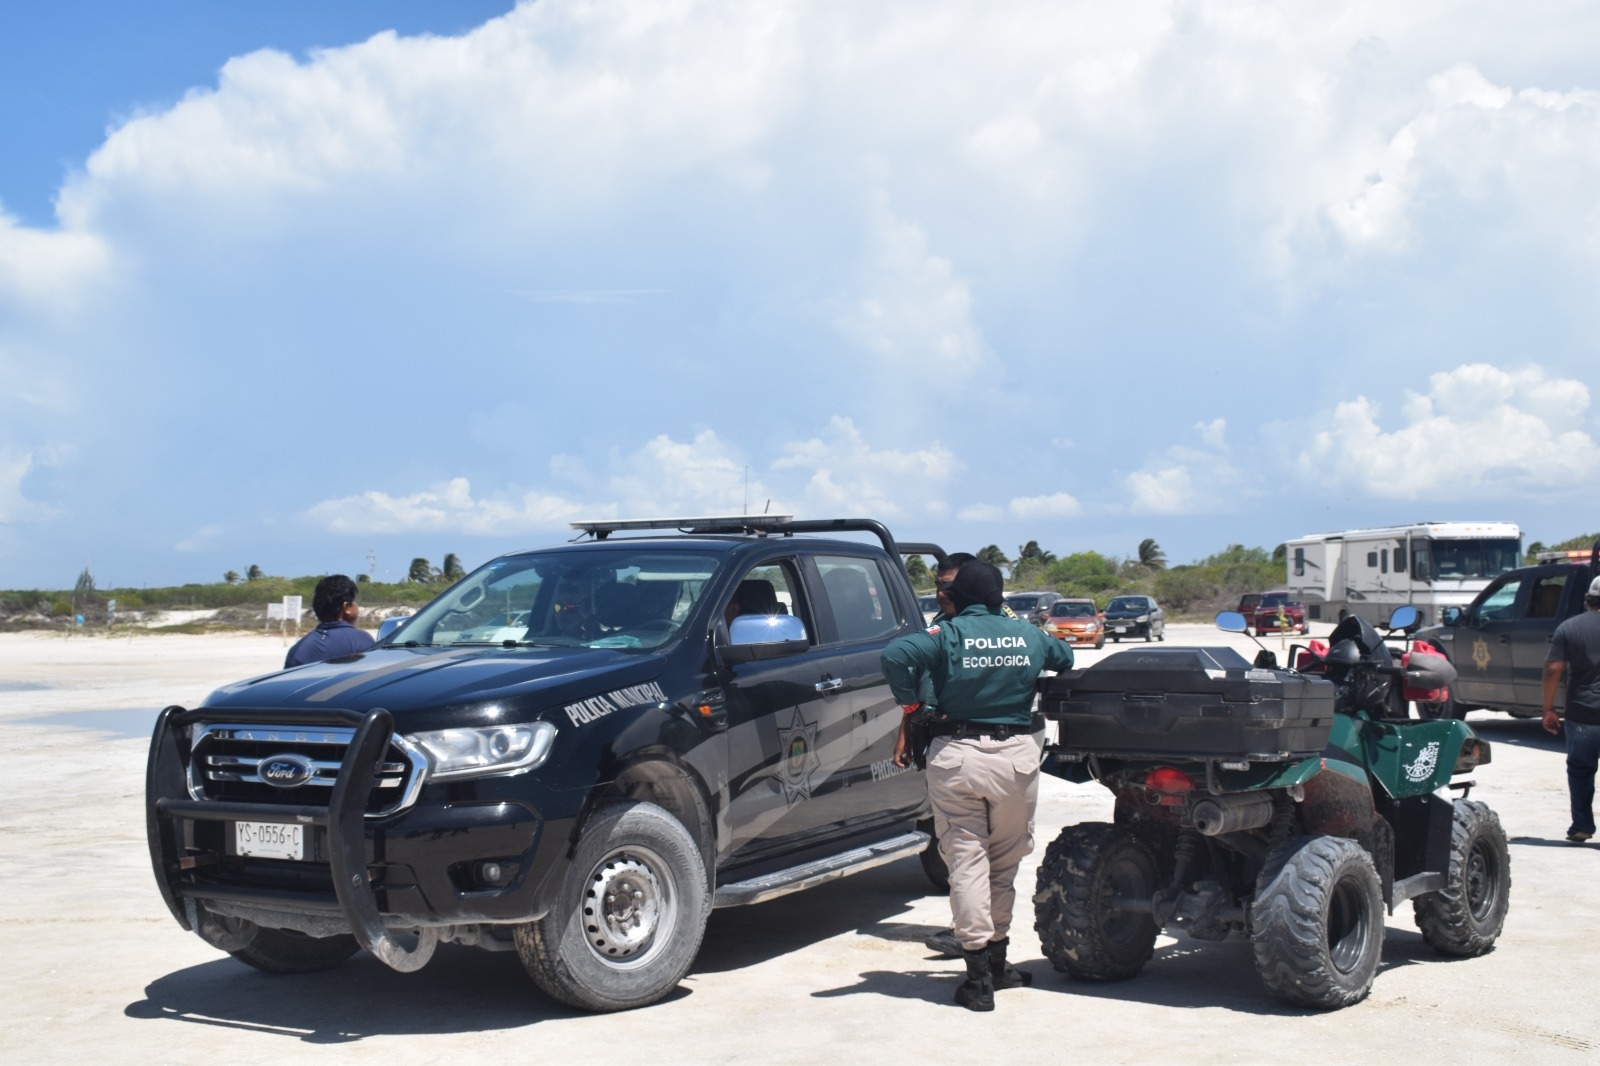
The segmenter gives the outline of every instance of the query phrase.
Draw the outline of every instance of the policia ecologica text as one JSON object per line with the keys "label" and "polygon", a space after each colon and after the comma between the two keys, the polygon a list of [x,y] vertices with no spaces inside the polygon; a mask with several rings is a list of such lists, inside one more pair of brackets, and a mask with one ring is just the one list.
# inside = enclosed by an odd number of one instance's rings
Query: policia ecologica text
{"label": "policia ecologica text", "polygon": [[964,564],[946,590],[959,613],[938,620],[925,631],[896,639],[882,652],[882,664],[894,696],[908,711],[896,747],[895,761],[904,766],[909,758],[907,724],[915,717],[932,719],[933,739],[928,750],[926,779],[941,854],[948,865],[955,936],[961,945],[968,975],[955,1000],[972,1011],[994,1010],[994,990],[1030,985],[1032,977],[1007,964],[1008,935],[1015,898],[1014,881],[1022,859],[1032,851],[1040,750],[1030,731],[1034,685],[1043,670],[1068,670],[1074,664],[1071,648],[1032,625],[1001,614],[1003,586],[998,569],[977,561]]}

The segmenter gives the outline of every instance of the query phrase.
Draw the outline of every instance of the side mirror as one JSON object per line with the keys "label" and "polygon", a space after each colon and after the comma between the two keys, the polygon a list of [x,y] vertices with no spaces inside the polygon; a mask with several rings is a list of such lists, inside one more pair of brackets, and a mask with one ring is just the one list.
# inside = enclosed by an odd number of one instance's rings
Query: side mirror
{"label": "side mirror", "polygon": [[738,663],[782,657],[806,650],[810,645],[803,621],[794,615],[742,615],[734,619],[729,629],[729,643],[721,649],[722,658],[728,663]]}
{"label": "side mirror", "polygon": [[1443,608],[1441,614],[1441,621],[1444,626],[1455,626],[1460,624],[1464,613],[1462,608],[1458,606],[1450,606]]}
{"label": "side mirror", "polygon": [[1409,630],[1418,626],[1420,622],[1420,614],[1413,605],[1401,605],[1395,609],[1390,618],[1388,626],[1391,630]]}
{"label": "side mirror", "polygon": [[411,616],[390,617],[382,621],[379,627],[376,640],[382,642],[399,629],[409,620]]}
{"label": "side mirror", "polygon": [[1236,611],[1224,611],[1218,613],[1215,620],[1217,627],[1224,632],[1243,633],[1248,632],[1248,624],[1243,614]]}

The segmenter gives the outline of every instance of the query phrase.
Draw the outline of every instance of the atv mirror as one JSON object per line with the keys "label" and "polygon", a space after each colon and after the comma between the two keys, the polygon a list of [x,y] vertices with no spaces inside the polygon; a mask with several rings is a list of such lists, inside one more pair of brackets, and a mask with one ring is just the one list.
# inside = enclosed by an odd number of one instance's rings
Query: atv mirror
{"label": "atv mirror", "polygon": [[1420,620],[1419,612],[1413,605],[1401,605],[1395,609],[1390,618],[1388,626],[1391,630],[1408,630],[1418,625]]}
{"label": "atv mirror", "polygon": [[1217,614],[1215,622],[1219,629],[1226,632],[1243,633],[1248,632],[1248,624],[1243,614],[1235,611],[1224,611]]}

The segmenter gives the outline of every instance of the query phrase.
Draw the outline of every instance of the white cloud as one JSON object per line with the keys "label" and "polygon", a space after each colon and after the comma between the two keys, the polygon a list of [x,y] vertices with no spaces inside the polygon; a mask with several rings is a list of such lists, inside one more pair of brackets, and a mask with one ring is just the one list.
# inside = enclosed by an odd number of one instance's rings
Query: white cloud
{"label": "white cloud", "polygon": [[1004,508],[991,504],[974,504],[960,509],[955,516],[960,520],[965,521],[988,522],[1001,521],[1007,516]]}
{"label": "white cloud", "polygon": [[753,512],[792,513],[799,517],[884,517],[942,513],[946,504],[937,496],[958,465],[952,454],[936,445],[916,451],[874,449],[849,419],[833,418],[820,436],[786,444],[766,475],[746,463],[710,429],[685,442],[660,434],[630,453],[613,452],[606,459],[606,471],[597,475],[578,457],[559,454],[550,460],[551,476],[581,490],[577,493],[515,488],[475,493],[469,480],[461,476],[416,492],[398,495],[375,490],[315,504],[308,512],[310,519],[333,532],[350,534],[443,531],[488,535],[553,530],[579,518],[674,516],[737,513],[747,507]]}
{"label": "white cloud", "polygon": [[871,225],[871,244],[858,295],[848,299],[835,324],[843,335],[896,370],[916,372],[918,379],[934,385],[977,375],[991,363],[990,349],[973,320],[971,288],[957,274],[951,261],[934,253],[923,230],[881,212]]}
{"label": "white cloud", "polygon": [[1206,447],[1196,448],[1181,444],[1171,446],[1144,468],[1128,475],[1124,483],[1131,496],[1130,509],[1135,514],[1182,515],[1225,512],[1237,508],[1243,499],[1259,494],[1250,476],[1233,462],[1226,440],[1226,419],[1219,418],[1194,424],[1192,428]]}
{"label": "white cloud", "polygon": [[1384,429],[1381,405],[1362,395],[1316,417],[1316,422],[1330,426],[1314,435],[1311,447],[1297,456],[1300,474],[1309,483],[1350,488],[1380,499],[1487,500],[1517,498],[1577,498],[1588,492],[1600,473],[1600,447],[1584,426],[1590,404],[1590,390],[1580,381],[1552,377],[1536,365],[1509,371],[1487,364],[1471,364],[1431,375],[1427,394],[1407,392],[1398,425]]}
{"label": "white cloud", "polygon": [[873,448],[850,418],[834,416],[821,436],[784,445],[783,453],[772,465],[773,472],[796,471],[807,476],[804,484],[792,490],[801,502],[796,511],[810,517],[893,517],[926,511],[925,504],[940,495],[961,465],[952,452],[937,443],[912,451]]}
{"label": "white cloud", "polygon": [[23,494],[22,483],[34,466],[34,456],[32,452],[0,447],[0,525],[18,523],[46,517],[52,513],[51,509],[29,500]]}
{"label": "white cloud", "polygon": [[224,532],[224,527],[214,524],[200,527],[173,545],[173,551],[187,554],[208,552],[218,547]]}
{"label": "white cloud", "polygon": [[1008,510],[1013,517],[1023,520],[1069,517],[1081,513],[1083,508],[1079,500],[1064,491],[1052,494],[1013,498],[1010,502]]}
{"label": "white cloud", "polygon": [[103,278],[109,268],[111,256],[107,242],[98,234],[77,229],[46,231],[19,225],[15,219],[0,210],[0,307],[8,296],[17,303],[52,315],[80,308],[87,285]]}
{"label": "white cloud", "polygon": [[418,532],[458,532],[473,535],[499,535],[554,529],[579,518],[615,516],[583,513],[585,509],[563,498],[534,492],[506,492],[476,499],[467,478],[454,478],[421,491],[401,496],[375,491],[321,502],[308,509],[308,518],[335,534],[384,534]]}

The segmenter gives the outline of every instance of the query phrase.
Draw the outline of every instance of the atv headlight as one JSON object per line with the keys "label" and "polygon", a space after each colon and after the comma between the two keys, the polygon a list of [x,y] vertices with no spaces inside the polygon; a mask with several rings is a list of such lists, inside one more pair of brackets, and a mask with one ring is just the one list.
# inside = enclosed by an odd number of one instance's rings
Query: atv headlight
{"label": "atv headlight", "polygon": [[537,768],[548,757],[558,730],[549,722],[539,721],[525,724],[443,730],[411,734],[407,738],[427,753],[430,765],[429,777],[436,780],[507,774]]}

